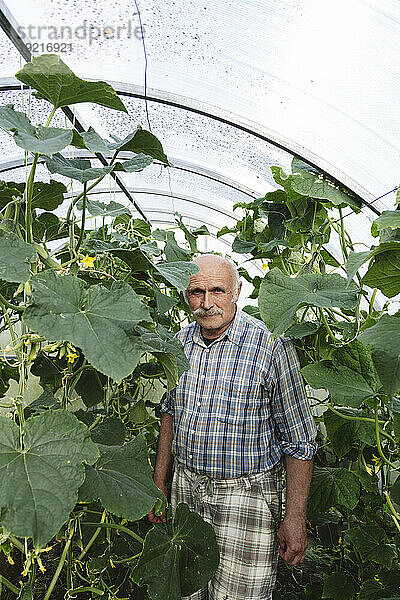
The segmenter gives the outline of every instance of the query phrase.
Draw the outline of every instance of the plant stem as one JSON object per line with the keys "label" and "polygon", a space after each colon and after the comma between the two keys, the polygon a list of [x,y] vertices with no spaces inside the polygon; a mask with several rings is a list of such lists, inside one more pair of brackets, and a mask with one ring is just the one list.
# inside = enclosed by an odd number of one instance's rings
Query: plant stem
{"label": "plant stem", "polygon": [[321,318],[326,328],[329,335],[336,345],[338,341],[335,337],[329,325],[325,314],[323,308],[320,308],[319,310]]}
{"label": "plant stem", "polygon": [[84,522],[85,526],[93,526],[100,527],[109,528],[121,531],[129,535],[134,538],[138,541],[143,544],[144,543],[144,539],[129,529],[121,525],[110,523],[104,523]]}
{"label": "plant stem", "polygon": [[[83,190],[71,203],[69,207],[67,212],[66,219],[67,223],[69,222],[71,214],[73,208],[81,198],[83,198],[85,193]],[[87,187],[86,192],[86,194],[93,188],[103,179],[104,179],[105,175],[103,175],[94,181],[91,185]]]}
{"label": "plant stem", "polygon": [[43,599],[44,600],[49,600],[51,594],[58,579],[64,564],[68,551],[69,547],[70,547],[75,530],[75,522],[71,526],[68,538],[61,556],[56,570],[54,574],[50,584]]}
{"label": "plant stem", "polygon": [[10,303],[0,294],[0,304],[2,307],[4,312],[5,312],[5,308],[9,308],[13,310],[20,311],[24,311],[25,307],[17,306]]}
{"label": "plant stem", "polygon": [[25,217],[26,233],[26,239],[27,243],[31,243],[33,239],[32,228],[32,202],[34,186],[34,180],[36,168],[39,156],[39,154],[35,154],[32,164],[25,190],[25,209],[26,213]]}
{"label": "plant stem", "polygon": [[83,196],[82,215],[80,227],[80,232],[78,241],[75,250],[77,252],[83,240],[85,225],[86,212],[87,192],[87,182],[84,182]]}
{"label": "plant stem", "polygon": [[375,400],[375,405],[374,409],[375,415],[375,432],[378,452],[383,461],[389,465],[394,469],[396,470],[400,470],[400,467],[398,467],[393,463],[387,459],[383,453],[380,440],[380,429],[378,423],[378,416],[377,403]]}
{"label": "plant stem", "polygon": [[343,220],[343,214],[342,209],[339,205],[338,210],[339,208],[340,220],[340,232],[341,244],[343,257],[347,262],[348,256],[348,254],[346,246],[345,234]]}
{"label": "plant stem", "polygon": [[71,596],[76,593],[85,592],[90,592],[97,595],[102,596],[104,593],[104,591],[96,588],[90,587],[83,587],[79,588],[75,588],[70,590],[69,592]]}
{"label": "plant stem", "polygon": [[3,575],[0,574],[0,583],[2,583],[11,591],[16,594],[18,594],[20,593],[20,589],[18,588]]}
{"label": "plant stem", "polygon": [[[86,546],[78,557],[78,560],[82,560],[82,559],[88,551],[93,544],[99,534],[101,530],[101,527],[98,527],[90,539]],[[106,516],[106,510],[104,510],[102,514],[101,521],[101,523],[104,523]]]}
{"label": "plant stem", "polygon": [[399,522],[400,516],[398,512],[395,509],[392,503],[388,492],[386,490],[384,493],[385,499],[386,497],[387,504],[391,513],[392,518],[399,532],[400,532],[400,526]]}
{"label": "plant stem", "polygon": [[377,288],[374,288],[373,292],[370,299],[369,306],[369,315],[371,315],[373,311],[373,308],[375,299],[377,292]]}
{"label": "plant stem", "polygon": [[16,538],[12,535],[11,534],[7,534],[8,538],[13,545],[18,548],[21,552],[21,553],[25,554],[25,549],[23,544]]}

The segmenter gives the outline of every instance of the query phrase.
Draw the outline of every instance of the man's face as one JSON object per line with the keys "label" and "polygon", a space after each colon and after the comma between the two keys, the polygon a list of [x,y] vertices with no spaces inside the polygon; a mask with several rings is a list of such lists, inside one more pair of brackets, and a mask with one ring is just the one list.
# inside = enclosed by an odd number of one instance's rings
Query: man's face
{"label": "man's face", "polygon": [[208,337],[218,337],[229,325],[235,314],[236,304],[232,302],[235,284],[233,273],[229,264],[211,258],[195,261],[200,268],[199,272],[191,277],[187,292],[187,298],[191,309],[196,320],[202,328],[202,332]]}

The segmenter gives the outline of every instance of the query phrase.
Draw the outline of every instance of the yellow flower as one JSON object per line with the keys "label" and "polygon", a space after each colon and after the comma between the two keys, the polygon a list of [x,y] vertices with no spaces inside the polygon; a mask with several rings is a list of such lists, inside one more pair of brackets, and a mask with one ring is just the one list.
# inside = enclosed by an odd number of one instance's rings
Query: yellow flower
{"label": "yellow flower", "polygon": [[80,260],[80,263],[84,265],[87,268],[94,268],[94,262],[96,257],[91,257],[87,255]]}
{"label": "yellow flower", "polygon": [[7,559],[10,565],[14,565],[15,563],[11,556],[8,556]]}
{"label": "yellow flower", "polygon": [[73,363],[78,356],[78,354],[74,352],[68,351],[67,352],[67,358],[69,363]]}
{"label": "yellow flower", "polygon": [[343,544],[342,543],[342,539],[343,538],[339,537],[338,542],[339,545]]}
{"label": "yellow flower", "polygon": [[45,573],[46,569],[43,565],[40,565],[39,568],[43,575]]}
{"label": "yellow flower", "polygon": [[375,574],[374,579],[376,581],[381,585],[383,585],[379,579],[377,574],[376,576]]}
{"label": "yellow flower", "polygon": [[27,568],[26,570],[25,568],[23,572],[22,571],[22,576],[25,577],[27,576],[28,572]]}
{"label": "yellow flower", "polygon": [[367,465],[365,465],[365,469],[369,475],[372,475],[372,471],[371,467],[370,467]]}
{"label": "yellow flower", "polygon": [[267,270],[268,268],[268,264],[266,263],[265,262],[262,266],[263,271],[264,270]]}

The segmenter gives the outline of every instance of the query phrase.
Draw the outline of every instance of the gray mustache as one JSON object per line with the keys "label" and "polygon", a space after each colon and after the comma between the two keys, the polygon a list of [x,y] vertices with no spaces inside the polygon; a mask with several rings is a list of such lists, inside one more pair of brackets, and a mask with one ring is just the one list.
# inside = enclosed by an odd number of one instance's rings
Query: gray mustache
{"label": "gray mustache", "polygon": [[201,316],[199,317],[206,316],[212,316],[219,315],[223,314],[223,310],[219,308],[207,309],[209,310],[200,307],[199,308],[194,310],[193,313],[196,316]]}

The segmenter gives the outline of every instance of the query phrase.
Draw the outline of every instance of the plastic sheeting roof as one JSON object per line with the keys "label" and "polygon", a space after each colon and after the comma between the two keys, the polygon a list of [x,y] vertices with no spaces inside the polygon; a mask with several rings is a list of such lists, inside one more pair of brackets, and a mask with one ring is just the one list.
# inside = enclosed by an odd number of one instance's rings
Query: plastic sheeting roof
{"label": "plastic sheeting roof", "polygon": [[[219,0],[132,1],[124,0],[0,0],[1,23],[10,22],[26,43],[37,44],[35,55],[56,51],[55,43],[64,43],[66,52],[58,52],[71,69],[82,78],[109,81],[121,95],[129,115],[95,105],[77,105],[75,112],[86,128],[92,125],[101,135],[124,137],[139,123],[159,137],[174,168],[153,165],[138,174],[120,176],[150,221],[156,225],[172,224],[174,211],[178,211],[195,226],[205,222],[214,234],[220,227],[234,223],[233,203],[261,196],[275,187],[269,167],[278,164],[288,171],[294,154],[335,177],[379,211],[394,208],[395,192],[375,200],[400,184],[400,83],[400,2],[394,0]],[[31,97],[28,90],[21,94],[19,82],[12,77],[26,62],[8,36],[0,29],[0,104],[14,103],[20,111],[22,96],[35,124],[48,115],[48,104]],[[0,179],[18,180],[25,179],[24,156],[6,132],[0,132]],[[348,216],[348,225],[354,241],[371,244],[370,223],[377,215],[367,206],[361,214]],[[102,194],[121,201],[121,192],[112,181],[101,189]],[[65,117],[59,110],[52,124],[65,126]],[[141,40],[138,8],[144,32]],[[144,99],[146,73],[147,113]]]}

